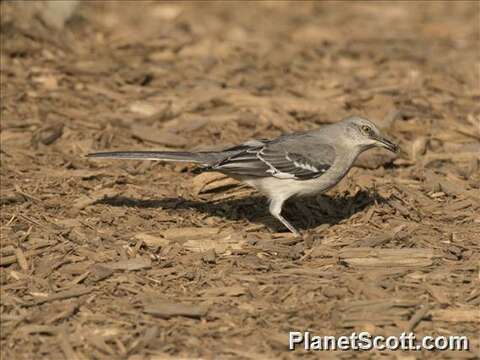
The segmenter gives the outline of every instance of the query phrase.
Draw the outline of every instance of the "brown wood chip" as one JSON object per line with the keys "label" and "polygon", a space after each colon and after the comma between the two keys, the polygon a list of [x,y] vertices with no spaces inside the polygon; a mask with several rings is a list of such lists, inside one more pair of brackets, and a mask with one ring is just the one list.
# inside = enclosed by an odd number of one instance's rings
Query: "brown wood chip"
{"label": "brown wood chip", "polygon": [[132,271],[149,268],[152,266],[152,262],[150,258],[146,257],[138,257],[130,259],[115,262],[111,262],[102,264],[102,266],[112,270],[121,270]]}
{"label": "brown wood chip", "polygon": [[169,318],[177,316],[189,317],[194,318],[200,318],[206,315],[208,310],[207,306],[199,305],[195,305],[175,303],[158,303],[150,305],[144,307],[144,312],[150,314],[163,318]]}

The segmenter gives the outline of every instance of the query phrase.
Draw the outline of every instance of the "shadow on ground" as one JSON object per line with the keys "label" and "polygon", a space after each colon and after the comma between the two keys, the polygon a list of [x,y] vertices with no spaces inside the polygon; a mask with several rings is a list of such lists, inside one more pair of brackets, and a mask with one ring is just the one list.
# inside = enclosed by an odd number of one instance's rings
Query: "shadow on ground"
{"label": "shadow on ground", "polygon": [[[96,203],[119,207],[158,208],[169,210],[194,210],[206,214],[223,218],[227,220],[235,221],[246,219],[253,223],[261,223],[275,231],[286,231],[268,212],[268,201],[264,196],[258,196],[228,200],[221,202],[214,202],[186,199],[181,197],[145,200],[119,196],[112,197],[101,200]],[[366,191],[361,191],[352,196],[342,196],[320,195],[314,197],[290,199],[285,205],[282,214],[294,224],[298,229],[305,230],[313,229],[323,224],[334,225],[369,207],[375,203],[384,203],[386,200],[377,194],[373,194]]]}

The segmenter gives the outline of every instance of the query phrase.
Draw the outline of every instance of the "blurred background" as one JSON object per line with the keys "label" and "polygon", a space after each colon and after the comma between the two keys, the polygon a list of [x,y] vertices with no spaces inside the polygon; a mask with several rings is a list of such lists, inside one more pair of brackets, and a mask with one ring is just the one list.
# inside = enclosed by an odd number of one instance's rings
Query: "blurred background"
{"label": "blurred background", "polygon": [[[478,248],[480,192],[479,158],[480,148],[480,9],[476,1],[305,1],[215,2],[201,1],[6,1],[0,1],[1,69],[1,215],[2,351],[8,359],[168,358],[182,356],[248,358],[285,356],[288,330],[306,330],[331,335],[363,330],[390,335],[410,328],[421,334],[462,334],[471,336],[471,349],[478,349]],[[252,138],[266,138],[327,124],[355,114],[370,118],[403,148],[398,156],[375,150],[363,155],[344,181],[328,194],[288,206],[287,216],[307,234],[303,240],[290,239],[269,217],[263,197],[218,174],[194,174],[191,166],[143,162],[94,162],[83,157],[90,151],[116,149],[206,149],[227,146]],[[469,351],[454,356],[471,357]]]}

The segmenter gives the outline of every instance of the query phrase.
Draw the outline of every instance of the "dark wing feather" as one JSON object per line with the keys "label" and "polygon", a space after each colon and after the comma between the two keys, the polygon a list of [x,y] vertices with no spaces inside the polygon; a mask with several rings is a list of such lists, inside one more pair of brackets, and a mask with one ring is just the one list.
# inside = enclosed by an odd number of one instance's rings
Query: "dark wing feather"
{"label": "dark wing feather", "polygon": [[233,175],[242,175],[258,177],[264,177],[269,175],[265,172],[268,168],[265,163],[258,158],[257,153],[264,147],[252,147],[234,154],[211,166],[211,170],[221,171],[222,172]]}
{"label": "dark wing feather", "polygon": [[265,162],[270,165],[270,169],[268,171],[272,176],[280,178],[293,178],[299,180],[307,180],[319,177],[331,167],[331,164],[327,162],[322,163],[314,160],[304,155],[296,153],[283,151],[285,152],[272,151],[270,148],[265,148],[259,152],[259,157]]}
{"label": "dark wing feather", "polygon": [[[250,147],[232,155],[213,165],[211,169],[234,175],[240,175],[256,177],[264,177],[271,176],[282,179],[288,179],[307,180],[317,178],[327,171],[333,163],[334,153],[333,149],[327,145],[320,145],[316,144],[311,147],[303,148],[305,155],[294,152],[290,152],[288,144],[268,143],[263,146]],[[324,158],[320,161],[314,161],[315,153],[325,154]]]}

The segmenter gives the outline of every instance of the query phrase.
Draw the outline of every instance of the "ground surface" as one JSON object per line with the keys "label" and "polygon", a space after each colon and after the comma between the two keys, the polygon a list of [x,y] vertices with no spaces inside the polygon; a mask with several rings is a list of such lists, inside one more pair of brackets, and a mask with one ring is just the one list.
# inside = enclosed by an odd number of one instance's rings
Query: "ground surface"
{"label": "ground surface", "polygon": [[[2,2],[1,155],[1,337],[2,359],[66,359],[265,358],[312,356],[302,351],[286,352],[288,330],[310,331],[318,335],[339,335],[364,330],[385,336],[412,330],[418,335],[468,335],[471,341],[469,353],[322,353],[322,357],[474,358],[478,348],[480,291],[478,274],[480,227],[479,36],[479,3],[317,3],[205,4],[110,2],[82,4],[61,31],[52,30],[40,16],[23,14],[13,3]],[[330,123],[352,113],[373,118],[403,149],[397,158],[380,151],[364,157],[335,190],[316,198],[288,204],[285,215],[305,234],[302,239],[294,239],[269,216],[263,197],[216,174],[196,175],[193,166],[119,161],[93,161],[83,157],[87,152],[110,149],[189,149],[227,146],[253,137],[264,138]]]}

